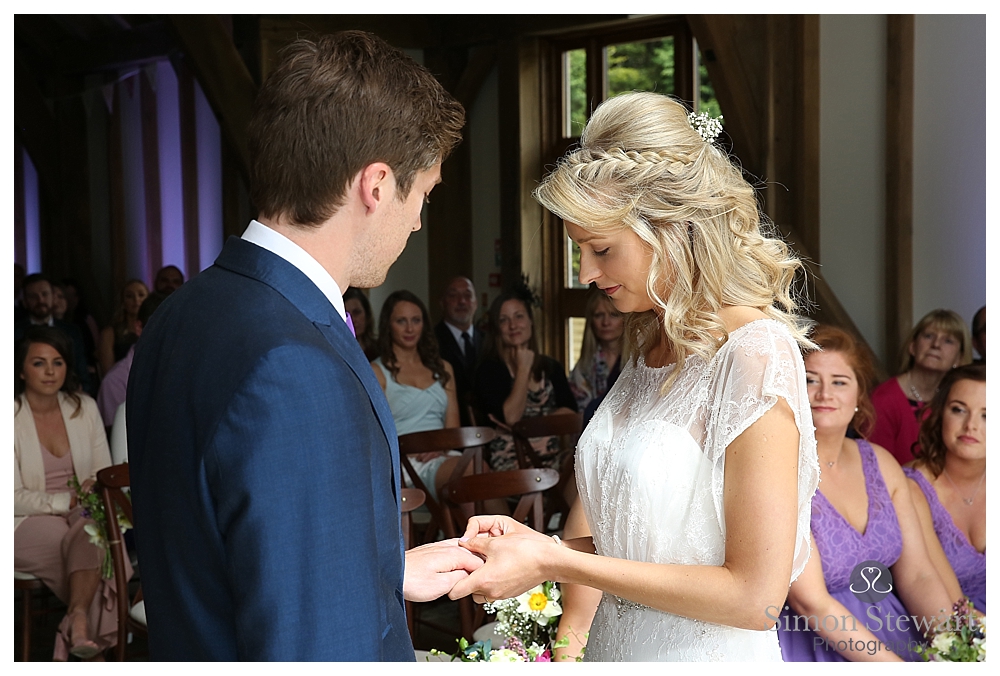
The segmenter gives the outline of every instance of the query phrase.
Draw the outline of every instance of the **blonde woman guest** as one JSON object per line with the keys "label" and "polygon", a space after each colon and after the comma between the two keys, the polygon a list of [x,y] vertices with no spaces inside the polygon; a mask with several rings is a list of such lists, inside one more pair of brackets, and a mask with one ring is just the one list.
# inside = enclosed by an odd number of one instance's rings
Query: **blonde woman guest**
{"label": "blonde woman guest", "polygon": [[930,404],[928,414],[921,427],[918,458],[904,469],[912,482],[911,492],[928,544],[943,579],[954,579],[958,589],[952,589],[952,596],[964,595],[972,601],[976,610],[986,613],[986,502],[988,493],[986,483],[986,365],[975,364],[957,368],[947,374]]}
{"label": "blonde woman guest", "polygon": [[32,327],[18,346],[15,360],[14,448],[14,569],[38,576],[69,608],[58,629],[53,658],[64,662],[70,654],[85,659],[100,658],[103,651],[116,643],[117,625],[115,581],[101,579],[104,551],[91,543],[84,526],[94,523],[83,515],[75,494],[67,483],[75,475],[85,489],[93,485],[97,471],[112,464],[103,424],[94,400],[77,391],[70,342],[61,331],[47,327]]}
{"label": "blonde woman guest", "polygon": [[[899,465],[886,450],[865,440],[875,417],[868,393],[874,380],[871,359],[865,346],[843,330],[830,326],[817,326],[811,337],[820,349],[805,355],[806,378],[823,479],[812,503],[811,530],[815,549],[802,575],[792,585],[777,625],[784,661],[812,662],[921,660],[913,649],[925,641],[913,622],[897,623],[899,616],[915,617],[926,626],[934,626],[959,596],[948,591],[928,553],[906,479]],[[892,587],[883,598],[858,598],[852,588],[860,590],[862,581],[854,577],[854,569],[865,561],[876,561],[892,574]],[[854,440],[846,435],[850,426],[862,437]],[[876,583],[882,574],[865,577]],[[837,618],[834,624],[824,618]]]}
{"label": "blonde woman guest", "polygon": [[485,557],[486,564],[452,589],[452,597],[471,592],[480,597],[507,598],[546,580],[586,585],[604,592],[590,631],[586,660],[781,660],[780,650],[767,607],[780,604],[808,559],[810,505],[819,477],[800,345],[810,345],[790,290],[800,262],[762,226],[754,191],[728,156],[694,128],[683,105],[664,95],[630,92],[604,102],[594,113],[581,136],[580,147],[565,156],[535,191],[538,201],[562,220],[581,250],[580,282],[601,287],[625,316],[625,343],[630,359],[579,441],[576,458],[576,480],[589,534],[559,543],[505,517],[481,515],[470,520],[463,546]]}
{"label": "blonde woman guest", "polygon": [[937,309],[927,314],[916,324],[903,344],[899,374],[878,386],[872,393],[872,400],[877,414],[875,427],[871,434],[871,441],[889,450],[901,465],[914,460],[914,448],[919,436],[920,421],[925,412],[926,403],[932,399],[942,378],[950,369],[972,362],[971,339],[964,321],[957,313],[944,309]]}
{"label": "blonde woman guest", "polygon": [[620,372],[620,362],[624,324],[624,318],[607,295],[599,289],[595,288],[588,293],[585,315],[585,329],[579,359],[570,374],[569,385],[576,399],[579,410],[584,411],[595,401],[599,401],[606,393]]}
{"label": "blonde woman guest", "polygon": [[98,347],[98,360],[102,375],[107,374],[115,363],[125,357],[131,346],[137,341],[137,336],[134,331],[134,326],[139,309],[149,293],[147,286],[141,280],[133,279],[125,283],[122,291],[120,304],[116,310],[110,325],[102,330]]}

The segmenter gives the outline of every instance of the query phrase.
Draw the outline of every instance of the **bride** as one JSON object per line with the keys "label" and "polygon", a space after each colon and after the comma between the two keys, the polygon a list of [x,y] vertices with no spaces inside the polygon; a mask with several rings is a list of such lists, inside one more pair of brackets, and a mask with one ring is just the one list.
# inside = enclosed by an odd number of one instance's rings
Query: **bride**
{"label": "bride", "polygon": [[796,316],[790,287],[800,264],[781,241],[762,231],[753,189],[706,132],[696,131],[683,105],[656,93],[629,93],[608,100],[595,111],[581,138],[581,147],[565,156],[535,192],[539,203],[564,220],[569,236],[581,246],[581,283],[596,283],[626,316],[626,348],[632,356],[580,440],[575,461],[579,495],[591,536],[559,542],[503,516],[472,517],[461,545],[485,558],[485,565],[453,588],[452,599],[472,592],[479,600],[512,597],[547,579],[603,590],[585,653],[588,660],[781,660],[777,637],[767,608],[782,607],[791,581],[800,573],[809,555],[810,502],[818,482],[818,466],[800,346],[807,345],[805,321]]}

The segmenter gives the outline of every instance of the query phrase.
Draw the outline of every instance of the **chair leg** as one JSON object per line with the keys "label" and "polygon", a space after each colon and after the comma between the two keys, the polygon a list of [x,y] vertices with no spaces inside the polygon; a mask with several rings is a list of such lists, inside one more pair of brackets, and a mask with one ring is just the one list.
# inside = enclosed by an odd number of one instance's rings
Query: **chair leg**
{"label": "chair leg", "polygon": [[30,661],[30,654],[32,615],[32,598],[33,594],[31,589],[22,589],[22,640],[21,661],[25,662]]}

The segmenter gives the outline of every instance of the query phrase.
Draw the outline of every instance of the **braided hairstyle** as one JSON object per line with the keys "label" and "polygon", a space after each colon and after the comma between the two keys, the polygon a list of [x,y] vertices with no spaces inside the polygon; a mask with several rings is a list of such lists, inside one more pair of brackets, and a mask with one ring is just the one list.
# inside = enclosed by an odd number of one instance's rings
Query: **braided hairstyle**
{"label": "braided hairstyle", "polygon": [[678,363],[674,375],[680,372],[686,357],[695,354],[709,360],[729,336],[717,314],[724,306],[739,305],[754,307],[787,326],[803,347],[813,347],[806,334],[810,322],[795,314],[797,305],[793,288],[794,276],[804,266],[761,219],[754,190],[727,156],[692,127],[685,106],[666,96],[647,92],[631,92],[607,100],[596,109],[581,136],[580,148],[565,155],[535,191],[535,199],[553,214],[596,235],[610,235],[629,227],[653,252],[646,288],[655,310],[631,314],[626,318],[625,347],[630,354],[647,354],[661,332]]}

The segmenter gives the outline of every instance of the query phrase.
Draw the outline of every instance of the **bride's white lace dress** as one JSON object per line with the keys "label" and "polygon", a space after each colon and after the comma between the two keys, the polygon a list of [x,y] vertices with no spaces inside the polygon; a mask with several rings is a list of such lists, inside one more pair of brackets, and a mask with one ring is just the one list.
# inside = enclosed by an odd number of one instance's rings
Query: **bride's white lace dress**
{"label": "bride's white lace dress", "polygon": [[[657,563],[721,566],[725,559],[725,531],[723,496],[725,448],[782,397],[790,404],[800,433],[797,531],[792,580],[800,573],[809,555],[810,502],[818,482],[819,470],[803,365],[798,346],[788,329],[779,322],[763,318],[738,328],[710,361],[690,356],[669,392],[660,392],[673,367],[649,368],[642,359],[627,365],[579,441],[576,463],[578,489],[599,555]],[[714,660],[781,660],[776,632],[739,629],[678,616],[605,594],[598,608],[587,645],[586,659],[607,661]]]}

